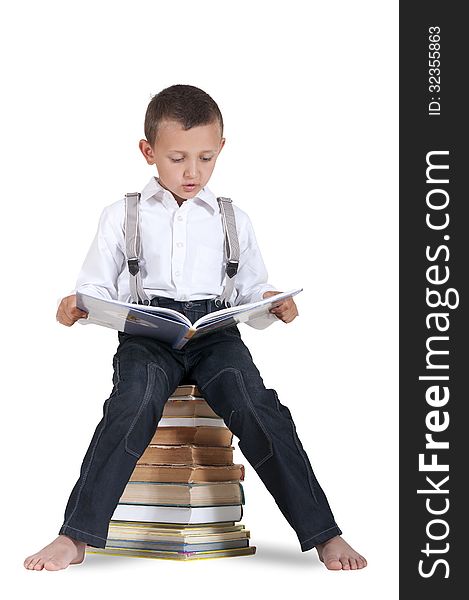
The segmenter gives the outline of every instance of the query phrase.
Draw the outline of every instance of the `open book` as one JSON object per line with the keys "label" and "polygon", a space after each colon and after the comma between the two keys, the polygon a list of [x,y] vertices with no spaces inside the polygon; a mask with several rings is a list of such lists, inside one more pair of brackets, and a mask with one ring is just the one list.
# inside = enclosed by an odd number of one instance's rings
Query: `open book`
{"label": "open book", "polygon": [[241,323],[251,321],[268,314],[270,309],[285,299],[293,296],[301,292],[303,288],[281,293],[253,303],[235,306],[212,312],[198,319],[194,324],[184,315],[172,309],[127,303],[99,298],[78,292],[76,292],[76,303],[78,308],[88,313],[87,319],[78,319],[78,323],[89,324],[96,324],[118,330],[130,334],[154,337],[169,344],[176,349],[180,349],[192,338],[220,329],[232,326]]}

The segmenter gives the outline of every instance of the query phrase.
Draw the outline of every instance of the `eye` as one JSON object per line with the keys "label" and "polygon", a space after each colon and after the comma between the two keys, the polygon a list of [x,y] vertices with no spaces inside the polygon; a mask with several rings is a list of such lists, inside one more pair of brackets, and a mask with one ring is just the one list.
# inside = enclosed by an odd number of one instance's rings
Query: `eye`
{"label": "eye", "polygon": [[[183,162],[184,158],[174,159],[175,158],[170,158],[171,161],[175,163]],[[212,160],[213,159],[213,155],[212,157],[203,157],[200,159],[204,162],[208,162]]]}

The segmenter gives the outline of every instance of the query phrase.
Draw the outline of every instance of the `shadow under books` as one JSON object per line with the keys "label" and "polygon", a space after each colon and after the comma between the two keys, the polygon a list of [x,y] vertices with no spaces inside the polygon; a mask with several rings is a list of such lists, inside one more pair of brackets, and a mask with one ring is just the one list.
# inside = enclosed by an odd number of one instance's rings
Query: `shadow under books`
{"label": "shadow under books", "polygon": [[257,548],[256,553],[253,558],[257,563],[261,563],[266,566],[270,565],[281,566],[286,566],[299,569],[324,568],[320,563],[315,549],[306,552],[302,552],[298,549],[294,547],[284,547],[271,542],[261,542],[257,539],[254,544]]}
{"label": "shadow under books", "polygon": [[[231,558],[227,557],[229,562],[233,561],[233,558],[246,561],[253,561],[266,567],[270,565],[301,569],[323,568],[319,561],[314,549],[304,553],[294,548],[287,548],[271,543],[258,542],[255,544],[257,548],[256,554],[251,557],[235,557]],[[114,556],[108,556],[93,554],[85,555],[85,563],[82,563],[81,568],[92,569],[117,569],[123,566],[123,561],[128,564],[134,563],[139,563],[143,564],[152,562],[160,563],[169,561],[161,559],[146,559],[140,560],[134,557]],[[217,559],[219,561],[224,559]]]}

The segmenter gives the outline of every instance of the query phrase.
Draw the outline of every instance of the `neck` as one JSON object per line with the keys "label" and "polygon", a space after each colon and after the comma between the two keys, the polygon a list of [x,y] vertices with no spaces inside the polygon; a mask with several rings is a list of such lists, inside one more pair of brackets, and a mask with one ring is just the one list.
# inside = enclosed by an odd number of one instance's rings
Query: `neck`
{"label": "neck", "polygon": [[177,202],[180,207],[184,201],[185,202],[188,199],[182,198],[180,197],[166,187],[162,181],[161,181],[158,176],[156,179],[161,186],[165,189],[171,192],[171,193]]}

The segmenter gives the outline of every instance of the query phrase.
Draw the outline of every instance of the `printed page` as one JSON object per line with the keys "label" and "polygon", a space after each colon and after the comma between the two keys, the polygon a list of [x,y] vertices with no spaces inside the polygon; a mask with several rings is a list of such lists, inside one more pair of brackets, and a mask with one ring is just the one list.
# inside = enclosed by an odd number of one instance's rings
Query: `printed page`
{"label": "printed page", "polygon": [[197,330],[195,335],[198,335],[221,328],[228,327],[236,324],[250,321],[268,313],[271,308],[286,298],[291,297],[301,292],[303,288],[292,290],[249,304],[241,305],[213,312],[200,318],[192,326]]}
{"label": "printed page", "polygon": [[170,309],[166,309],[133,304],[104,299],[77,292],[76,295],[77,307],[88,312],[88,319],[78,319],[80,324],[96,324],[134,335],[143,335],[154,337],[171,345],[178,342],[183,337],[190,326],[190,322],[185,316]]}

